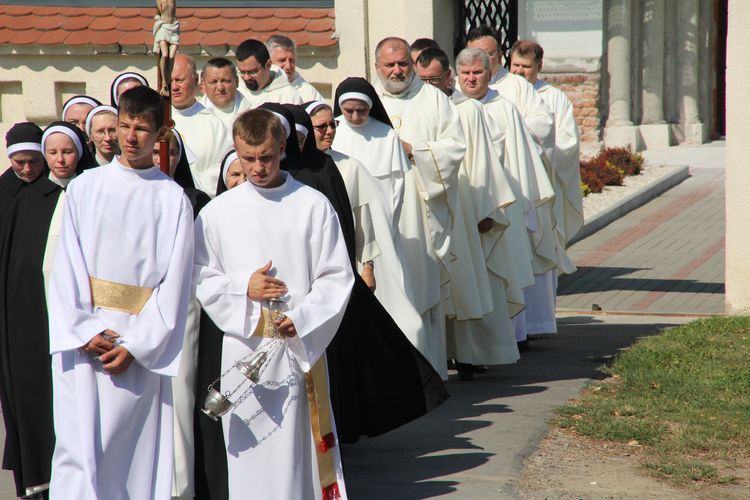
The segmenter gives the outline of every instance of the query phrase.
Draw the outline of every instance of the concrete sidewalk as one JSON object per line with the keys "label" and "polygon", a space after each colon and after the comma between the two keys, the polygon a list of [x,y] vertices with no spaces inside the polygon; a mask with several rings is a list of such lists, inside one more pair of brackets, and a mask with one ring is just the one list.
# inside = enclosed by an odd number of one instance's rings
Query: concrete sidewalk
{"label": "concrete sidewalk", "polygon": [[592,311],[662,314],[722,314],[724,310],[724,153],[723,141],[692,147],[676,147],[644,153],[648,161],[661,164],[689,164],[692,177],[657,198],[569,248],[569,254],[580,269],[575,273],[561,278],[558,291],[558,311]]}
{"label": "concrete sidewalk", "polygon": [[525,460],[546,434],[548,418],[554,408],[577,396],[590,380],[602,377],[599,367],[640,337],[655,334],[665,327],[688,321],[688,318],[568,316],[559,319],[559,334],[534,341],[516,365],[493,367],[476,382],[449,381],[450,399],[434,412],[389,434],[344,446],[343,452],[347,489],[351,498],[359,500],[400,499],[420,499],[448,495],[458,499],[519,498],[516,486]]}

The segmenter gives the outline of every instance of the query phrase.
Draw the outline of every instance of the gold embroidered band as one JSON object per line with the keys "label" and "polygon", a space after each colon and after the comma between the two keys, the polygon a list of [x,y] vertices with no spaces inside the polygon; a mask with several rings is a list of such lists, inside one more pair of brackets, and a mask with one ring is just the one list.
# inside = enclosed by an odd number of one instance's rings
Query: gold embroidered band
{"label": "gold embroidered band", "polygon": [[90,276],[90,283],[92,298],[92,302],[95,307],[138,315],[148,300],[151,296],[153,292],[153,288],[142,287],[114,282],[100,279]]}
{"label": "gold embroidered band", "polygon": [[340,491],[338,487],[333,448],[337,445],[331,420],[331,413],[327,373],[325,358],[321,357],[305,375],[309,408],[310,408],[311,422],[317,458],[319,477],[322,490],[322,500],[333,500],[341,497]]}
{"label": "gold embroidered band", "polygon": [[[336,446],[336,438],[333,431],[326,364],[324,358],[320,358],[309,372],[305,374],[306,389],[316,453],[320,483],[322,490],[322,500],[333,500],[341,498],[337,477],[334,457],[332,449]],[[259,337],[273,337],[277,335],[271,325],[268,309],[262,306],[260,318],[252,335]]]}

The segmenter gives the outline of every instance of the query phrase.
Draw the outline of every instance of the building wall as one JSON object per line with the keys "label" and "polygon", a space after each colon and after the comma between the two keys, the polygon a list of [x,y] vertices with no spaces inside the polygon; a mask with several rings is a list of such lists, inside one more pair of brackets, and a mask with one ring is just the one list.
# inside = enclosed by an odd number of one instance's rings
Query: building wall
{"label": "building wall", "polygon": [[[59,117],[64,102],[74,94],[88,94],[108,104],[110,83],[117,74],[126,71],[136,71],[146,76],[152,86],[156,85],[155,56],[148,54],[145,46],[84,46],[72,47],[0,45],[0,138],[15,122],[32,121],[43,127]],[[381,39],[387,36],[399,36],[411,41],[419,37],[433,37],[452,54],[457,4],[451,0],[435,0],[405,3],[401,0],[335,0],[337,47],[320,49],[303,46],[298,49],[298,71],[322,92],[325,98],[330,99],[338,83],[349,76],[364,76],[371,79],[374,75],[374,48]],[[234,55],[232,51],[194,46],[180,46],[180,52],[194,56],[199,69],[206,60],[212,57],[223,56],[233,59]],[[5,157],[5,141],[0,139],[0,157]]]}
{"label": "building wall", "polygon": [[[718,0],[572,0],[564,2],[555,0],[519,0],[519,37],[537,40],[545,49],[545,67],[542,77],[552,83],[559,82],[576,104],[576,113],[585,144],[602,139],[607,145],[629,145],[638,150],[684,143],[701,143],[707,141],[711,133],[716,84],[714,55],[716,40],[714,8]],[[593,97],[598,85],[598,101]]]}
{"label": "building wall", "polygon": [[747,165],[747,139],[750,135],[750,101],[747,97],[750,93],[750,60],[747,56],[750,51],[750,3],[743,0],[730,0],[729,4],[727,52],[727,93],[726,121],[727,133],[726,160],[726,270],[725,277],[726,289],[725,296],[727,314],[750,314],[750,198],[747,194],[747,188],[750,184],[750,170]]}
{"label": "building wall", "polygon": [[[0,158],[6,158],[4,135],[15,122],[32,121],[43,127],[60,117],[63,104],[70,97],[77,94],[87,94],[109,105],[109,88],[112,81],[120,72],[133,71],[144,74],[153,88],[156,84],[155,56],[146,54],[144,49],[124,54],[117,52],[94,51],[94,47],[80,48],[65,48],[30,46],[2,46],[0,50],[0,117]],[[339,79],[338,49],[310,49],[303,46],[300,50],[298,65],[300,73],[318,87],[325,97],[330,98],[334,83]],[[181,47],[181,52],[194,56],[199,70],[206,60],[219,55],[233,57],[233,52],[208,53],[197,48]],[[2,171],[8,162],[2,162]]]}
{"label": "building wall", "polygon": [[603,32],[603,0],[575,0],[567,2],[552,0],[519,0],[519,11],[518,28],[519,38],[536,40],[545,49],[544,62],[541,78],[564,91],[572,102],[576,119],[582,138],[582,150],[585,154],[596,151],[601,143],[602,129],[601,115],[604,109],[602,98],[604,92],[602,88]]}

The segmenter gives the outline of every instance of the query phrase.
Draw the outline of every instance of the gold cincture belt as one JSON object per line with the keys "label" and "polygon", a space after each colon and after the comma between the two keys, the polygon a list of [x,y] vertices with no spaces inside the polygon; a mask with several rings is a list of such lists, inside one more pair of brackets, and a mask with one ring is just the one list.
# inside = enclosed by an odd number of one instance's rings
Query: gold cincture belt
{"label": "gold cincture belt", "polygon": [[137,316],[153,293],[153,288],[142,287],[114,282],[100,279],[90,276],[90,283],[93,305],[100,308],[129,313]]}

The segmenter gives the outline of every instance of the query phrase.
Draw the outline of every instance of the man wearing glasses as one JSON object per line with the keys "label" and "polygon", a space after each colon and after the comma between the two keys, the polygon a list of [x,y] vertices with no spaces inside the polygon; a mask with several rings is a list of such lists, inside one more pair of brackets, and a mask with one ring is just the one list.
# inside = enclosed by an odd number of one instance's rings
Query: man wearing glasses
{"label": "man wearing glasses", "polygon": [[239,90],[250,103],[253,109],[267,102],[272,102],[284,104],[302,104],[303,100],[295,87],[291,85],[284,71],[273,67],[269,52],[265,44],[257,40],[249,39],[241,43],[236,49],[237,67],[245,86],[240,86]]}

